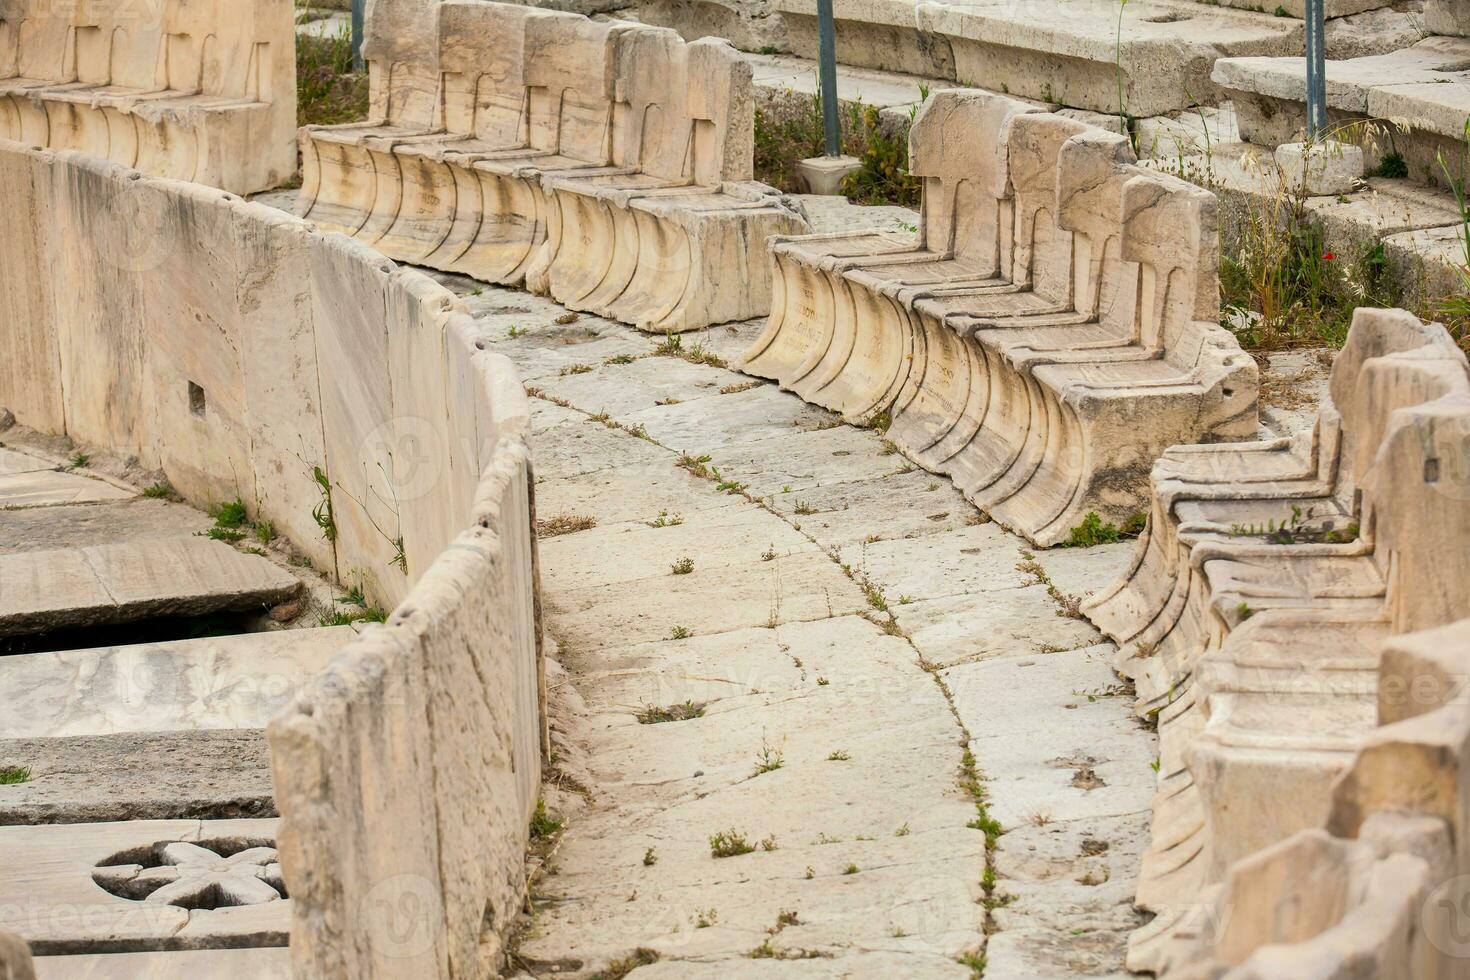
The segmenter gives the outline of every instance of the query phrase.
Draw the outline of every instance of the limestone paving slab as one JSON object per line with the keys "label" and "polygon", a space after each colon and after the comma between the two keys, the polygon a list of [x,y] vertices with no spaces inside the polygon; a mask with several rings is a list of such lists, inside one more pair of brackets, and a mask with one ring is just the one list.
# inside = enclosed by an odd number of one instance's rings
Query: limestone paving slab
{"label": "limestone paving slab", "polygon": [[[557,637],[564,646],[590,650],[669,637],[676,626],[683,626],[698,635],[781,622],[821,619],[867,609],[867,601],[825,555],[810,554],[772,561],[715,568],[702,575],[663,576],[546,595],[542,603],[558,625]],[[718,603],[707,602],[707,596],[719,596]]]}
{"label": "limestone paving slab", "polygon": [[0,511],[0,554],[84,547],[104,543],[119,543],[157,537],[175,537],[203,532],[214,523],[207,515],[193,508],[161,500],[136,497],[123,502],[82,504],[33,510]]}
{"label": "limestone paving slab", "polygon": [[55,464],[39,457],[0,445],[0,476],[8,476],[39,471],[57,469]]}
{"label": "limestone paving slab", "polygon": [[0,686],[11,699],[11,709],[0,721],[0,739],[105,735],[132,732],[186,731],[264,728],[266,722],[290,697],[300,683],[318,673],[343,645],[357,635],[349,626],[290,630],[93,649],[14,655],[0,659]]}
{"label": "limestone paving slab", "polygon": [[852,481],[867,480],[908,471],[913,468],[900,457],[886,453],[871,435],[845,425],[828,429],[779,435],[750,444],[734,446],[713,455],[713,462],[725,477],[741,482],[748,493],[760,498]]}
{"label": "limestone paving slab", "polygon": [[[544,541],[540,547],[544,563],[543,584],[549,588],[567,591],[638,580],[684,577],[693,581],[713,569],[760,563],[768,552],[780,557],[817,553],[816,546],[787,524],[751,507],[731,508],[686,517],[680,525],[656,528],[642,522],[602,525],[587,531]],[[674,577],[671,566],[686,558],[693,560],[693,572]],[[618,556],[614,563],[604,560],[610,555]]]}
{"label": "limestone paving slab", "polygon": [[68,504],[123,500],[133,497],[133,493],[101,481],[74,474],[49,469],[0,475],[0,509],[49,506]]}
{"label": "limestone paving slab", "polygon": [[[544,520],[560,515],[592,516],[600,524],[616,524],[630,521],[655,522],[662,514],[666,520],[689,520],[694,514],[740,507],[745,503],[744,498],[716,491],[714,485],[664,461],[634,464],[570,477],[543,480],[537,484],[537,505],[539,519]],[[542,548],[553,539],[544,538]]]}
{"label": "limestone paving slab", "polygon": [[[956,708],[972,731],[972,747],[989,775],[994,811],[1005,826],[1018,826],[1039,813],[1058,821],[1141,813],[1153,790],[1155,749],[1126,710],[1128,690],[1118,683],[1109,663],[1110,643],[1073,650],[1025,657],[1008,657],[951,667],[943,673],[954,694]],[[998,704],[992,695],[997,689],[1011,692],[1012,697]]]}
{"label": "limestone paving slab", "polygon": [[290,952],[284,946],[240,949],[181,950],[166,952],[79,954],[38,957],[35,962],[37,980],[196,980],[291,980]]}
{"label": "limestone paving slab", "polygon": [[632,463],[650,463],[668,459],[668,452],[649,442],[615,430],[584,416],[583,422],[569,422],[537,434],[535,465],[538,479],[569,478]]}
{"label": "limestone paving slab", "polygon": [[0,825],[80,823],[146,819],[266,817],[276,814],[268,751],[262,731],[217,729],[204,731],[136,732],[119,735],[47,737],[0,740],[0,766],[29,768],[30,776],[25,782],[0,787]]}
{"label": "limestone paving slab", "polygon": [[224,543],[200,538],[177,538],[0,556],[0,581],[5,583],[5,594],[0,596],[0,631],[18,633],[163,616],[194,615],[223,610],[241,610],[275,605],[299,592],[302,583],[263,558],[238,552]]}
{"label": "limestone paving slab", "polygon": [[916,537],[851,544],[842,549],[842,560],[868,580],[880,584],[890,605],[902,605],[902,598],[922,596],[929,600],[1025,587],[1033,578],[1016,567],[1021,561],[1022,541],[995,523],[983,523]]}
{"label": "limestone paving slab", "polygon": [[983,521],[979,512],[947,481],[918,470],[865,480],[851,481],[775,494],[770,505],[826,549],[843,548],[877,539],[884,541],[923,536],[953,530]]}
{"label": "limestone paving slab", "polygon": [[622,421],[631,415],[667,403],[691,403],[702,398],[721,395],[721,387],[741,384],[748,379],[734,372],[710,369],[673,357],[650,356],[646,353],[630,363],[602,364],[590,372],[566,375],[544,380],[538,386],[551,395],[569,400],[596,413],[605,412]]}
{"label": "limestone paving slab", "polygon": [[[0,828],[0,926],[21,935],[38,955],[209,948],[219,946],[285,946],[289,929],[290,905],[270,883],[264,860],[273,860],[274,849],[257,860],[228,861],[228,856],[250,847],[273,846],[276,820],[153,820],[125,822]],[[159,869],[153,880],[175,881],[169,866],[178,866],[177,885],[152,886],[133,899],[108,891],[94,878],[98,867],[117,867],[122,880],[134,876],[125,869],[138,865]],[[193,908],[173,903],[191,901],[184,886],[205,887],[214,881],[240,898],[226,899],[240,904],[216,909]],[[141,850],[170,842],[196,845],[162,859]],[[212,849],[211,861],[196,849],[200,846]]]}
{"label": "limestone paving slab", "polygon": [[618,418],[627,424],[643,426],[650,436],[665,446],[694,454],[713,453],[731,447],[742,446],[793,433],[817,431],[836,425],[837,418],[825,410],[806,403],[767,384],[725,395],[717,406],[707,406],[697,402],[649,408]]}
{"label": "limestone paving slab", "polygon": [[1100,635],[1085,621],[1060,615],[1056,604],[1043,585],[1037,584],[1017,588],[996,590],[977,595],[965,595],[900,604],[890,595],[890,609],[901,627],[928,662],[944,666],[1011,655],[1040,653],[1046,650],[1068,650],[1097,643]]}

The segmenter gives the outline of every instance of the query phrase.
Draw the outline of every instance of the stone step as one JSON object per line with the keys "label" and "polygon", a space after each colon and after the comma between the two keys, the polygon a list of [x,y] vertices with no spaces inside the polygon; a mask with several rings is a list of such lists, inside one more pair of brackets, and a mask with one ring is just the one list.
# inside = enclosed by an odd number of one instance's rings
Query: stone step
{"label": "stone step", "polygon": [[301,582],[262,557],[241,553],[223,543],[203,538],[170,538],[125,544],[31,552],[0,556],[0,635],[31,634],[58,629],[128,622],[148,618],[195,615],[266,608],[290,598],[301,590]]}
{"label": "stone step", "polygon": [[95,649],[27,654],[0,658],[0,687],[11,699],[11,708],[0,720],[0,739],[109,735],[122,733],[228,729],[263,729],[267,721],[290,697],[302,681],[317,674],[337,652],[357,635],[350,626],[289,630]]}
{"label": "stone step", "polygon": [[[1366,148],[1366,165],[1375,167],[1390,150],[1404,157],[1412,180],[1439,184],[1443,179],[1438,160],[1441,153],[1461,180],[1465,123],[1470,107],[1470,38],[1432,37],[1412,46],[1386,54],[1327,62],[1327,100],[1330,123],[1335,126],[1373,118],[1393,130],[1393,140],[1380,139]],[[1213,80],[1235,103],[1240,134],[1251,143],[1270,147],[1300,139],[1305,116],[1305,63],[1302,57],[1246,57],[1220,59],[1213,69]],[[1409,120],[1409,126],[1399,128],[1392,120]]]}
{"label": "stone step", "polygon": [[[839,60],[846,64],[945,79],[1075,108],[1117,113],[1122,105],[1133,116],[1154,116],[1200,102],[1213,102],[1216,92],[1208,73],[1216,57],[1231,56],[1298,54],[1304,40],[1299,20],[1178,0],[1136,0],[1122,8],[1113,0],[1033,0],[1025,4],[996,0],[960,4],[901,0],[840,0],[834,5]],[[776,0],[793,53],[815,59],[817,51],[815,0]]]}

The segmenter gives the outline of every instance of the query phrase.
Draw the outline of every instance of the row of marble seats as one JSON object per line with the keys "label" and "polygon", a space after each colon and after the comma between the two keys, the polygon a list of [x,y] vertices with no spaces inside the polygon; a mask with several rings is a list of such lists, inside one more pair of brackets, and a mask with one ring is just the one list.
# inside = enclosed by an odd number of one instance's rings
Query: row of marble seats
{"label": "row of marble seats", "polygon": [[275,187],[294,174],[296,101],[293,8],[287,0],[263,0],[243,5],[214,0],[109,0],[60,4],[43,0],[0,0],[0,138],[59,149],[74,149],[150,173],[207,184],[243,194]]}
{"label": "row of marble seats", "polygon": [[1141,871],[1137,902],[1159,915],[1133,937],[1129,963],[1150,970],[1205,888],[1219,879],[1233,862],[1321,819],[1328,790],[1371,725],[1377,649],[1386,636],[1447,623],[1470,606],[1470,581],[1446,572],[1470,548],[1470,476],[1463,461],[1470,432],[1470,379],[1465,358],[1442,327],[1423,324],[1405,311],[1360,310],[1332,372],[1331,396],[1314,431],[1295,440],[1238,447],[1181,447],[1166,454],[1155,469],[1155,505],[1134,565],[1122,583],[1090,599],[1083,610],[1121,645],[1117,668],[1138,683],[1138,711],[1157,720],[1160,739],[1159,791],[1154,801],[1153,841]]}
{"label": "row of marble seats", "polygon": [[[770,282],[761,249],[767,236],[806,228],[773,188],[753,182],[753,84],[749,66],[728,43],[711,37],[688,44],[673,31],[506,4],[461,0],[426,5],[420,0],[378,0],[363,47],[370,66],[371,118],[366,124],[302,129],[303,187],[297,212],[326,228],[342,231],[398,259],[548,294],[565,305],[657,331],[683,331],[764,314]],[[398,29],[414,12],[430,29],[406,40]]]}
{"label": "row of marble seats", "polygon": [[1193,914],[1178,928],[1159,959],[1159,974],[1171,980],[1296,980],[1301,977],[1436,980],[1465,977],[1470,945],[1464,926],[1470,898],[1470,618],[1435,629],[1394,637],[1382,650],[1376,690],[1376,722],[1325,799],[1312,799],[1313,810],[1326,806],[1326,819],[1232,864],[1221,882],[1201,894]]}
{"label": "row of marble seats", "polygon": [[952,90],[932,96],[910,131],[913,172],[923,178],[923,210],[917,235],[866,232],[777,239],[772,246],[774,293],[770,321],[739,366],[854,420],[890,419],[889,438],[918,465],[950,476],[969,499],[1041,546],[1061,542],[1091,512],[1120,523],[1146,504],[1148,470],[1160,452],[1179,441],[1248,438],[1256,429],[1256,368],[1217,320],[1215,199],[1207,192],[1137,165],[1128,139],[990,92]]}

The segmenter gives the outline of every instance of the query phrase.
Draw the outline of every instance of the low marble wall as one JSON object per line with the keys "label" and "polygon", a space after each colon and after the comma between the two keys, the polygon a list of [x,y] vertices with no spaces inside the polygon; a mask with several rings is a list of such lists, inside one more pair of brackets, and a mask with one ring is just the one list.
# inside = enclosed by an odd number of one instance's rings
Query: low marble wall
{"label": "low marble wall", "polygon": [[492,958],[519,902],[528,822],[541,776],[543,706],[528,406],[510,361],[478,349],[472,322],[447,290],[354,241],[215,189],[151,177],[98,159],[0,141],[0,196],[7,218],[0,240],[0,400],[26,425],[127,453],[164,472],[179,493],[199,507],[240,498],[253,519],[270,521],[317,564],[393,612],[384,626],[366,628],[268,727],[281,826],[279,845],[295,911],[291,946],[299,976],[464,976],[477,958]]}

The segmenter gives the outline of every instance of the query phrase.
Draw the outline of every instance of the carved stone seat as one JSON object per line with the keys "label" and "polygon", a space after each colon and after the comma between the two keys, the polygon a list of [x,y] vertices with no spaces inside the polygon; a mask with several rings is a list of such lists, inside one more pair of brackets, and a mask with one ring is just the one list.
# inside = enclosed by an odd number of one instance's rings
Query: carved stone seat
{"label": "carved stone seat", "polygon": [[1470,796],[1470,718],[1464,681],[1470,668],[1470,619],[1390,639],[1383,649],[1376,677],[1376,712],[1342,776],[1309,802],[1327,811],[1317,824],[1232,863],[1219,884],[1204,891],[1159,955],[1159,974],[1172,980],[1286,980],[1307,975],[1327,977],[1368,976],[1393,980],[1461,976],[1467,947],[1463,924],[1470,870],[1469,819],[1465,802]]}
{"label": "carved stone seat", "polygon": [[1137,167],[1127,139],[987,92],[945,91],[932,98],[916,122],[911,136],[914,171],[925,179],[922,227],[917,237],[871,233],[779,239],[772,245],[776,294],[768,327],[744,357],[743,370],[776,380],[805,399],[859,421],[889,415],[889,438],[919,466],[951,476],[969,499],[1041,545],[1062,541],[1090,511],[1120,523],[1144,504],[1145,469],[1175,440],[1244,438],[1255,429],[1255,365],[1211,319],[1216,315],[1214,199],[1204,191]]}
{"label": "carved stone seat", "polygon": [[1161,752],[1152,846],[1144,859],[1137,901],[1160,914],[1133,938],[1129,965],[1152,970],[1203,888],[1219,881],[1231,863],[1325,819],[1330,787],[1370,728],[1378,647],[1387,636],[1449,622],[1470,603],[1470,587],[1455,571],[1470,538],[1470,478],[1463,449],[1470,436],[1470,378],[1464,357],[1441,327],[1424,325],[1403,311],[1360,310],[1332,373],[1332,397],[1315,430],[1290,443],[1227,451],[1172,450],[1158,463],[1152,517],[1133,569],[1121,585],[1088,601],[1083,610],[1121,644],[1117,668],[1137,682],[1139,712],[1157,719]]}
{"label": "carved stone seat", "polygon": [[[799,230],[805,225],[771,188],[751,182],[753,126],[750,68],[728,44],[713,38],[687,44],[672,31],[508,5],[454,0],[436,6],[401,0],[382,7],[365,48],[373,68],[373,119],[361,127],[308,127],[301,132],[306,172],[298,212],[400,259],[550,294],[569,307],[615,317],[648,330],[681,331],[762,314],[769,299],[766,265],[752,259],[768,235]],[[417,9],[432,38],[396,30]]]}
{"label": "carved stone seat", "polygon": [[154,5],[115,0],[73,5],[48,4],[35,0],[7,0],[0,4],[0,137],[61,149],[75,149],[145,171],[247,193],[274,187],[294,172],[295,99],[292,6],[279,0],[243,5],[173,0]]}

